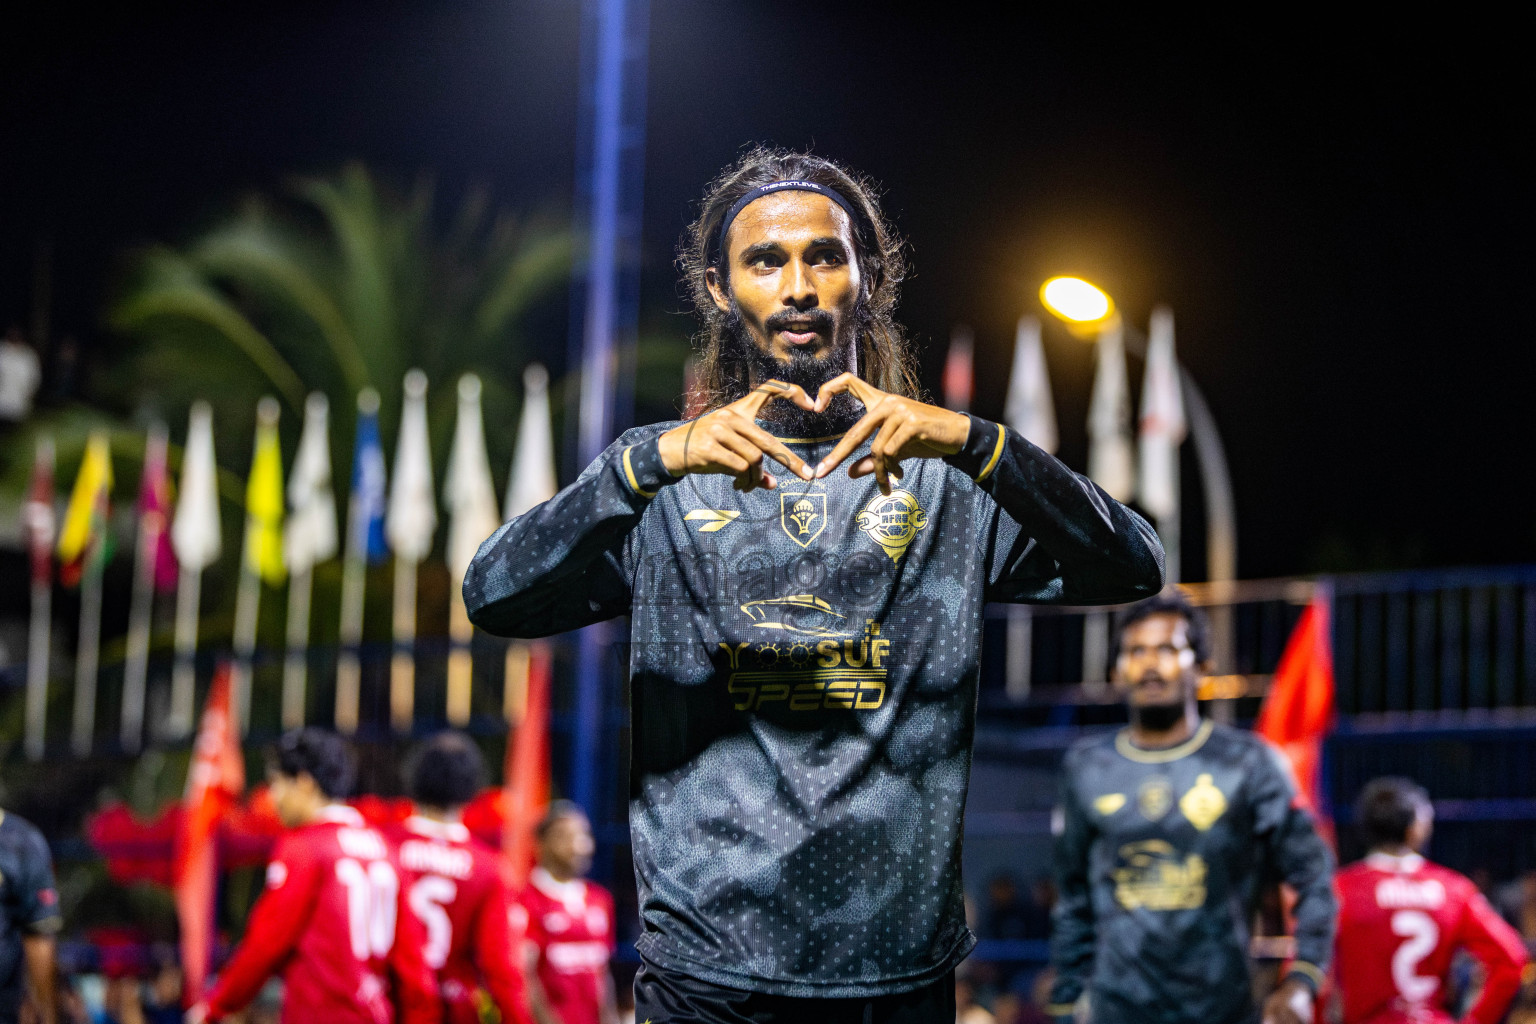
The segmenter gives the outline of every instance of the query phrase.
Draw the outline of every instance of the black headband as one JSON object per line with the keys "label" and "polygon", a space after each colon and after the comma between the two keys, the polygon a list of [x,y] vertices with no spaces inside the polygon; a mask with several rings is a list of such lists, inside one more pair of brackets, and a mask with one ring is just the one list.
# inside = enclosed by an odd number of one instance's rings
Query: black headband
{"label": "black headband", "polygon": [[773,182],[755,187],[735,202],[723,219],[716,244],[716,265],[724,261],[727,235],[734,220],[747,205],[767,195],[783,191],[805,191],[817,193],[837,203],[848,215],[855,228],[862,222],[862,218],[852,203],[837,191],[825,185],[800,179],[787,179]]}

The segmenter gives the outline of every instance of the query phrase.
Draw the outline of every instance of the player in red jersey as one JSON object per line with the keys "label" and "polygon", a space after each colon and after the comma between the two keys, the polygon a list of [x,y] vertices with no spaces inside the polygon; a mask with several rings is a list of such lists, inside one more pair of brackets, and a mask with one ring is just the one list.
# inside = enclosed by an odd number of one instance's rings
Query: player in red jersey
{"label": "player in red jersey", "polygon": [[405,909],[397,858],[380,832],[367,826],[357,811],[338,802],[349,790],[353,774],[350,752],[338,735],[309,727],[287,733],[277,743],[269,760],[268,781],[276,810],[288,830],[279,840],[267,871],[267,887],[252,910],[242,943],[202,1002],[188,1011],[187,1021],[217,1020],[246,1006],[272,974],[282,971],[285,988],[283,1024],[438,1024],[442,1019],[435,981],[423,959],[421,926]]}
{"label": "player in red jersey", "polygon": [[514,896],[506,874],[507,865],[497,853],[473,838],[460,820],[462,811],[483,785],[484,765],[478,748],[462,733],[445,732],[429,740],[417,753],[410,770],[410,794],[417,807],[415,815],[386,832],[399,854],[407,903],[422,925],[425,936],[424,959],[436,974],[448,1024],[477,1024],[481,1020],[476,992],[482,985],[499,1011],[503,1024],[533,1024],[523,974],[517,963],[522,932],[513,933]]}
{"label": "player in red jersey", "polygon": [[581,877],[589,869],[594,848],[589,821],[580,806],[564,800],[553,802],[538,827],[539,861],[520,897],[527,937],[525,961],[531,1002],[538,1024],[616,1024],[617,1014],[613,982],[608,967],[616,942],[612,897],[604,888]]}
{"label": "player in red jersey", "polygon": [[1497,1024],[1519,988],[1522,969],[1529,959],[1519,934],[1501,919],[1467,877],[1425,860],[1420,854],[1431,837],[1433,809],[1425,790],[1405,778],[1380,778],[1366,785],[1357,805],[1357,819],[1371,848],[1366,858],[1341,870],[1336,877],[1340,907],[1333,977],[1342,997],[1344,1024],[1450,1024],[1448,980],[1455,951],[1463,949],[1480,962],[1486,975],[1480,997],[1462,1019],[1469,1024]]}

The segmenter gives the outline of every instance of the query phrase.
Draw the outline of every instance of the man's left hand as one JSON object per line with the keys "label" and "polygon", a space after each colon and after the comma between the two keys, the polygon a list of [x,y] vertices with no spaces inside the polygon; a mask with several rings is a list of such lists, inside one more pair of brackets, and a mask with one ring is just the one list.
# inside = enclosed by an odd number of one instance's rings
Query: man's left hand
{"label": "man's left hand", "polygon": [[849,393],[865,407],[865,414],[847,433],[829,455],[818,464],[814,477],[823,478],[852,454],[863,441],[873,436],[870,453],[857,461],[849,468],[849,475],[856,478],[874,473],[882,494],[890,495],[893,481],[902,478],[901,460],[907,458],[935,458],[955,454],[965,445],[971,423],[965,415],[881,391],[852,373],[844,373],[821,386],[815,405],[816,412],[825,412],[835,394]]}
{"label": "man's left hand", "polygon": [[1305,982],[1293,977],[1281,983],[1265,1002],[1262,1017],[1262,1024],[1312,1024],[1314,1017],[1314,997],[1311,989]]}

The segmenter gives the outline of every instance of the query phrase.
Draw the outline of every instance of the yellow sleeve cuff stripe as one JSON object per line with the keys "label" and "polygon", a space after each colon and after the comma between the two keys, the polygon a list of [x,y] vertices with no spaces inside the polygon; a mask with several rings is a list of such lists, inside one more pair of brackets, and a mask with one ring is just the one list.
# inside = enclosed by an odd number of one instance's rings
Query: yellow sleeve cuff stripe
{"label": "yellow sleeve cuff stripe", "polygon": [[631,456],[632,446],[625,448],[622,457],[622,462],[628,484],[635,493],[646,498],[653,498],[657,492],[644,490],[638,483],[631,465]]}
{"label": "yellow sleeve cuff stripe", "polygon": [[999,461],[1003,450],[1006,433],[1006,428],[999,423],[997,440],[993,453],[976,478],[977,483],[984,481],[994,470]]}

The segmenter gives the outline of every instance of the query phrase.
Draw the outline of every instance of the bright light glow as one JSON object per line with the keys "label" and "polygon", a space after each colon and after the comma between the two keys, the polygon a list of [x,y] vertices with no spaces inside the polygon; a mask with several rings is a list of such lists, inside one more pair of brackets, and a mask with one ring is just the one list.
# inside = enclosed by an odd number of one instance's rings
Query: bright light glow
{"label": "bright light glow", "polygon": [[1074,277],[1060,276],[1046,281],[1040,292],[1042,302],[1055,315],[1070,322],[1082,324],[1105,320],[1113,311],[1113,302],[1105,292],[1087,281]]}

